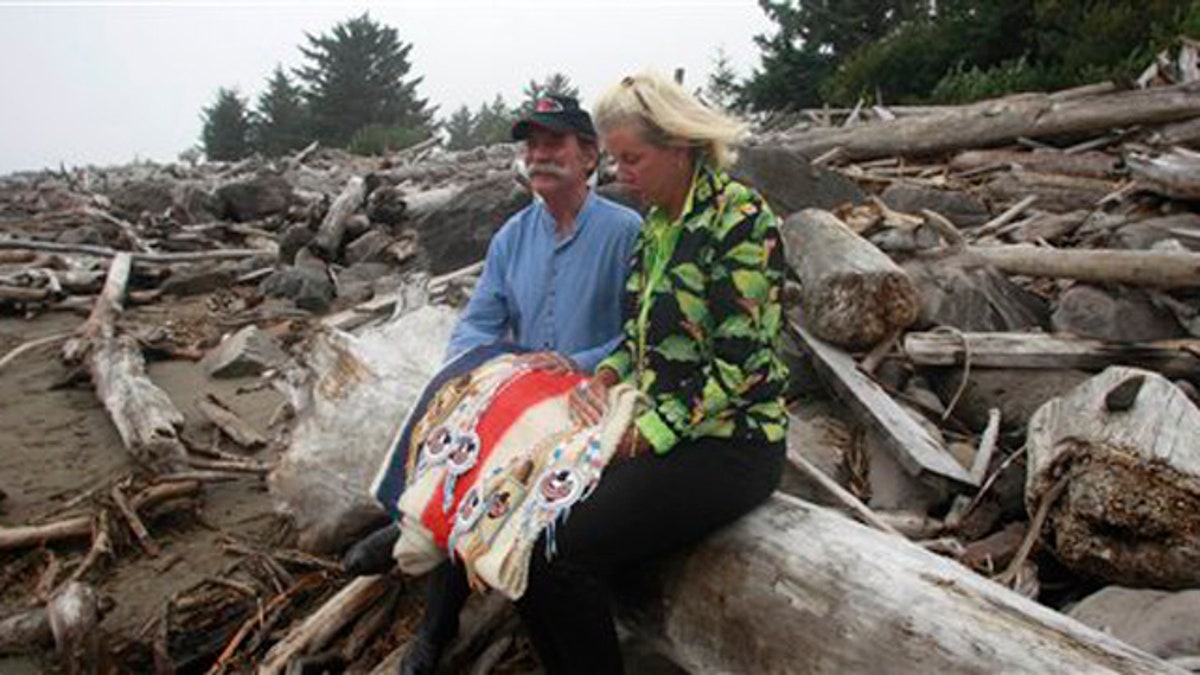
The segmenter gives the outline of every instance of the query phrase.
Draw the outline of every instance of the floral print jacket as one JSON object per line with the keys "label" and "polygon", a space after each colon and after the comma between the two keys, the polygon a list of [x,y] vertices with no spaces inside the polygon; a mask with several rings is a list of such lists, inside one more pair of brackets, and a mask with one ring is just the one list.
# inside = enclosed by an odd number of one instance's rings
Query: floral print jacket
{"label": "floral print jacket", "polygon": [[649,212],[636,245],[623,303],[624,337],[619,347],[597,367],[613,369],[622,380],[634,380],[648,402],[635,421],[639,431],[658,455],[669,452],[679,441],[707,436],[776,443],[786,436],[787,414],[782,398],[787,370],[776,353],[783,319],[781,301],[785,262],[777,219],[758,193],[701,163],[697,170],[680,218],[672,222],[657,207]]}

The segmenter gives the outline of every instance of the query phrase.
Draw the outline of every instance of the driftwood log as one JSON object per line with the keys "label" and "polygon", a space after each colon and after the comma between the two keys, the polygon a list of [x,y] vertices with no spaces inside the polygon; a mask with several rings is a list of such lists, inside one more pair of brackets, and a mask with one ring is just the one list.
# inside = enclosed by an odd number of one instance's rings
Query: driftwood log
{"label": "driftwood log", "polygon": [[1009,246],[970,246],[967,250],[971,257],[1009,274],[1071,279],[1101,283],[1113,283],[1164,288],[1189,288],[1200,287],[1200,252],[1134,251],[1106,249],[1058,249],[1019,245]]}
{"label": "driftwood log", "polygon": [[[0,525],[0,551],[44,545],[64,540],[82,538],[92,534],[92,515],[79,515],[40,525],[4,527]],[[154,485],[140,492],[130,500],[129,505],[134,512],[171,500],[196,495],[201,490],[201,483],[194,481],[172,481]]]}
{"label": "driftwood log", "polygon": [[[164,253],[152,253],[136,252],[131,254],[138,262],[159,263],[190,262],[213,260],[236,259],[270,254],[262,249],[221,249],[216,250]],[[70,253],[110,258],[127,252],[101,246],[82,244],[68,244],[26,239],[0,238],[0,249],[23,250],[33,250],[64,253]]]}
{"label": "driftwood log", "polygon": [[64,345],[63,356],[69,363],[85,359],[98,397],[108,412],[126,448],[139,463],[156,470],[170,471],[186,467],[186,451],[176,432],[184,422],[183,415],[177,410],[167,394],[150,380],[145,371],[145,364],[138,341],[127,335],[117,335],[116,320],[121,311],[132,263],[131,253],[121,253],[113,258],[105,285],[88,318],[74,337]]}
{"label": "driftwood log", "polygon": [[949,162],[950,170],[964,172],[999,166],[1007,167],[1018,166],[1035,171],[1105,179],[1117,175],[1119,159],[1109,154],[1097,151],[1071,154],[1054,149],[1036,149],[1032,151],[1021,151],[1005,149],[996,150],[969,150],[958,154]]}
{"label": "driftwood log", "polygon": [[835,346],[826,343],[812,335],[805,329],[793,323],[792,328],[796,333],[801,347],[810,357],[818,373],[834,393],[871,429],[877,432],[892,454],[909,474],[939,487],[943,485],[960,491],[977,488],[979,484],[934,437],[891,398],[886,391],[860,370],[851,356]]}
{"label": "driftwood log", "polygon": [[1019,138],[1044,138],[1068,135],[1101,134],[1113,128],[1167,123],[1200,117],[1200,82],[1101,95],[1065,98],[1055,94],[1025,94],[987,101],[953,110],[944,114],[905,118],[839,129],[818,129],[794,135],[783,140],[786,146],[811,158],[840,147],[848,160],[860,160],[897,156],[920,156],[1010,143]]}
{"label": "driftwood log", "polygon": [[331,206],[310,246],[326,260],[335,259],[344,239],[347,221],[352,214],[362,206],[366,196],[366,182],[362,177],[356,176],[350,179],[344,189]]}
{"label": "driftwood log", "polygon": [[1177,340],[1140,343],[1121,343],[1059,335],[1036,333],[913,332],[905,335],[903,344],[905,354],[918,366],[963,366],[968,360],[972,367],[1013,369],[1046,369],[1069,368],[1100,370],[1112,365],[1131,365],[1158,371],[1171,377],[1186,378],[1200,378],[1200,340]]}
{"label": "driftwood log", "polygon": [[282,640],[274,645],[260,664],[257,672],[261,675],[274,675],[284,671],[292,659],[320,650],[343,628],[383,596],[388,581],[385,575],[356,578],[316,611],[290,630]]}
{"label": "driftwood log", "polygon": [[783,673],[986,673],[1149,673],[1180,672],[1169,664],[982,578],[960,565],[898,538],[852,522],[841,514],[777,493],[766,504],[687,554],[671,560],[662,571],[661,583],[637,584],[642,592],[622,601],[626,619],[642,636],[654,636],[664,652],[692,672]]}
{"label": "driftwood log", "polygon": [[16,613],[0,620],[0,654],[34,653],[54,644],[65,673],[80,672],[80,668],[96,668],[99,642],[96,629],[102,610],[98,596],[92,586],[76,581],[68,581],[45,605]]}
{"label": "driftwood log", "polygon": [[1125,159],[1129,168],[1140,184],[1153,191],[1176,199],[1193,200],[1200,200],[1200,153],[1181,148],[1175,148],[1170,152],[1157,157],[1149,157],[1133,153]]}
{"label": "driftwood log", "polygon": [[909,326],[919,316],[920,304],[915,287],[905,272],[872,244],[855,233],[831,213],[816,209],[806,209],[788,218],[782,227],[789,264],[802,282],[801,301],[806,328],[823,340],[845,347],[863,347],[877,343]]}
{"label": "driftwood log", "polygon": [[1073,569],[1123,585],[1171,588],[1200,586],[1200,412],[1181,390],[1166,379],[1149,371],[1115,366],[1090,379],[1065,396],[1049,400],[1031,417],[1026,445],[1028,467],[1026,506],[1031,514],[1058,490],[1062,496],[1051,506],[1047,538],[1059,558]]}

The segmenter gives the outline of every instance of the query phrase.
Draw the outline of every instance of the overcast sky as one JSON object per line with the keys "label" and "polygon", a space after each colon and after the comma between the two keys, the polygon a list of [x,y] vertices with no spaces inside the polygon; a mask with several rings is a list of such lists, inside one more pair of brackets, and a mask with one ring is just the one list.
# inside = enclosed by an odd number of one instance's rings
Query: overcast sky
{"label": "overcast sky", "polygon": [[440,119],[464,103],[474,108],[499,93],[512,105],[529,79],[564,71],[580,89],[586,105],[624,74],[651,67],[668,74],[677,66],[685,67],[689,87],[702,86],[719,47],[725,50],[740,77],[760,64],[753,36],[774,30],[755,0],[465,0],[366,2],[229,1],[15,2],[0,0],[0,174],[49,166],[122,163],[138,158],[172,162],[182,150],[199,143],[201,109],[211,103],[219,86],[234,87],[253,102],[277,63],[289,68],[300,65],[304,35],[328,32],[336,23],[368,11],[375,20],[397,29],[401,40],[411,43],[412,73],[425,77],[417,92],[439,108]]}

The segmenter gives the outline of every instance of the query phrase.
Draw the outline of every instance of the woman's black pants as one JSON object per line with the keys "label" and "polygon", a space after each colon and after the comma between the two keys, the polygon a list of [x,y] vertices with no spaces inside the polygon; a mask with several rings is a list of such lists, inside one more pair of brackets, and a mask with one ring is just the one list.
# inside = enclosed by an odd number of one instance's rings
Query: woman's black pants
{"label": "woman's black pants", "polygon": [[528,589],[517,605],[541,661],[548,674],[622,673],[622,662],[612,613],[609,580],[611,574],[633,564],[679,549],[744,515],[765,500],[779,483],[785,444],[759,444],[743,441],[706,438],[681,443],[664,456],[648,454],[610,466],[593,495],[573,507],[566,521],[555,527],[555,556],[546,560],[544,534],[532,550]]}

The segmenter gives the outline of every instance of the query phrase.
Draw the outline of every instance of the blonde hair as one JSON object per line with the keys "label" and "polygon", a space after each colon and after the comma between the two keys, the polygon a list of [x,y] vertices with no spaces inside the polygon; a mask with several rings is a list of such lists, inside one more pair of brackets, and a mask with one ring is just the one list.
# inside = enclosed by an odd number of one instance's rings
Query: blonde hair
{"label": "blonde hair", "polygon": [[595,105],[593,113],[597,128],[602,132],[632,123],[641,126],[643,140],[659,147],[689,147],[697,151],[702,159],[714,168],[722,169],[731,165],[736,159],[736,153],[732,147],[746,132],[744,124],[722,113],[707,107],[672,80],[654,72],[647,71],[633,76],[627,76],[603,95]]}

